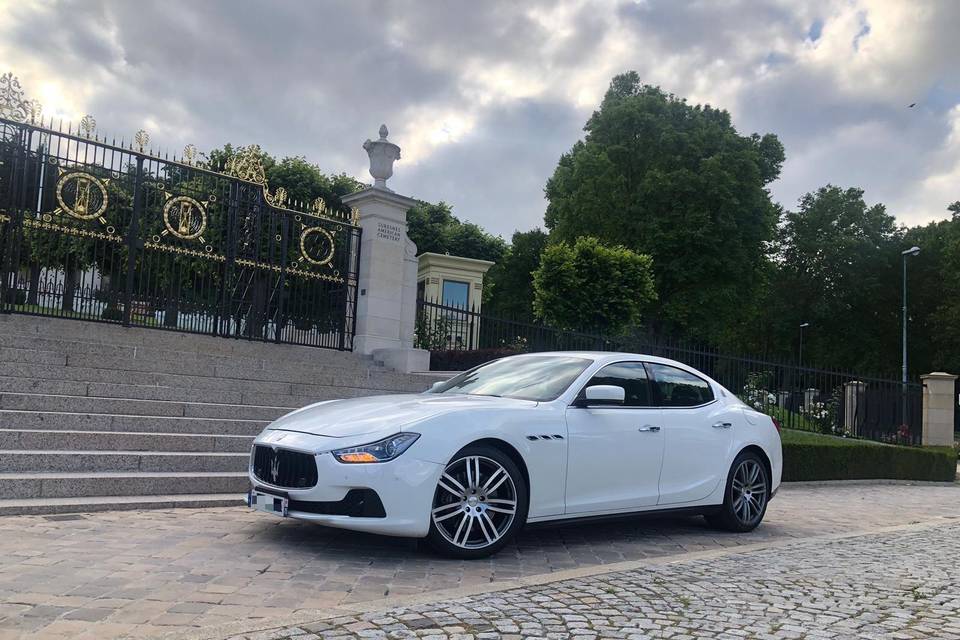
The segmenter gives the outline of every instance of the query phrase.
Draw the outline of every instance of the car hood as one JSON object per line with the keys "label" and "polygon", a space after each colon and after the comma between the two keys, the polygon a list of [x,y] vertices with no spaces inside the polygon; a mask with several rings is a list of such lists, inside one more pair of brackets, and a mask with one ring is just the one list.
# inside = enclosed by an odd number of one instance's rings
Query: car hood
{"label": "car hood", "polygon": [[482,396],[435,394],[399,394],[328,401],[311,405],[288,414],[268,425],[267,430],[284,430],[331,437],[349,437],[407,426],[450,412],[508,407],[536,406],[536,402],[532,401]]}

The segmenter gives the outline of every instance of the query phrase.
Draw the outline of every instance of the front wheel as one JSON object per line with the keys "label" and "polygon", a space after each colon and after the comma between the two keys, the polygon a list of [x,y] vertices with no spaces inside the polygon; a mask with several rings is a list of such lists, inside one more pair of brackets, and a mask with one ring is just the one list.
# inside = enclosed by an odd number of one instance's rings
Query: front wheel
{"label": "front wheel", "polygon": [[427,542],[436,551],[444,555],[464,559],[480,558],[494,554],[507,544],[523,525],[526,519],[528,504],[527,486],[522,474],[511,458],[496,448],[484,445],[470,445],[457,453],[446,467],[438,483],[431,508],[431,521]]}
{"label": "front wheel", "polygon": [[707,517],[708,522],[713,526],[735,532],[747,532],[756,528],[763,519],[768,503],[770,491],[770,480],[764,462],[756,452],[746,451],[738,455],[732,465],[727,481],[724,503],[718,512]]}

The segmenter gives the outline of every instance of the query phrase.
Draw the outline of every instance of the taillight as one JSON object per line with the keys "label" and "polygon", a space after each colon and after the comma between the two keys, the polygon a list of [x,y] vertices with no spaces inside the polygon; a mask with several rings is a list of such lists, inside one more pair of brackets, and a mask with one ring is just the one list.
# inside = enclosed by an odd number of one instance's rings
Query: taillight
{"label": "taillight", "polygon": [[779,435],[781,432],[781,426],[779,421],[775,418],[771,417],[771,419]]}

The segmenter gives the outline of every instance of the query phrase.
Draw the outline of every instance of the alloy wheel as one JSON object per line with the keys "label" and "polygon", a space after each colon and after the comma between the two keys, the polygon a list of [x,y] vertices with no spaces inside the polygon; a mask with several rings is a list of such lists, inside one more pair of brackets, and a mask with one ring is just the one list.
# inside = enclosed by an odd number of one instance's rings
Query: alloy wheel
{"label": "alloy wheel", "polygon": [[732,506],[735,517],[744,525],[750,525],[762,514],[767,500],[767,490],[766,473],[760,462],[749,457],[739,465],[734,474],[732,484]]}
{"label": "alloy wheel", "polygon": [[445,469],[438,484],[432,507],[432,520],[440,534],[451,544],[464,549],[480,549],[492,545],[502,538],[510,528],[516,515],[517,505],[517,494],[515,482],[507,470],[495,460],[484,456],[467,456],[453,461]]}

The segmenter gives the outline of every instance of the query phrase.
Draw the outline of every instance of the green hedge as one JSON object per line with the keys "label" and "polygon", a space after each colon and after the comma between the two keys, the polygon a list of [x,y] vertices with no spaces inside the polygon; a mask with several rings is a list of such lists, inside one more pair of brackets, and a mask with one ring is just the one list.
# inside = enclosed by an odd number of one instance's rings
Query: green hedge
{"label": "green hedge", "polygon": [[845,439],[811,434],[793,435],[784,430],[783,447],[783,481],[841,480],[856,479],[888,479],[954,482],[957,472],[957,454],[952,447],[910,447],[879,444],[867,441]]}

